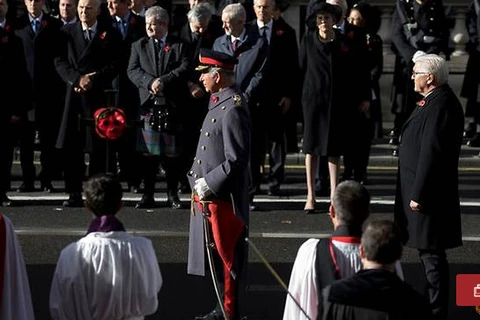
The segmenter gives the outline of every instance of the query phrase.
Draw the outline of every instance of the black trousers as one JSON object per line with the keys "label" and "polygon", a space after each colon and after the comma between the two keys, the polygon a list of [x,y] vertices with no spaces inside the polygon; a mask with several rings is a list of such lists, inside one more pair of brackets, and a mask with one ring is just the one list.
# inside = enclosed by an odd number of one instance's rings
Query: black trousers
{"label": "black trousers", "polygon": [[165,171],[167,187],[167,191],[168,195],[172,195],[177,194],[180,174],[181,172],[181,165],[179,161],[178,157],[162,157],[150,155],[140,155],[140,166],[144,183],[144,194],[151,196],[153,196],[155,189],[156,177],[159,166],[160,163]]}
{"label": "black trousers", "polygon": [[427,283],[426,293],[431,305],[434,319],[439,320],[446,320],[448,315],[449,278],[449,267],[445,250],[418,250],[420,259],[423,267]]}
{"label": "black trousers", "polygon": [[34,155],[35,133],[35,127],[34,122],[28,121],[27,119],[23,119],[14,125],[14,132],[15,140],[19,143],[20,157],[20,161],[22,172],[22,180],[24,184],[33,185],[35,180],[36,172],[34,162]]}
{"label": "black trousers", "polygon": [[4,196],[11,186],[11,171],[13,156],[13,140],[11,137],[11,131],[12,126],[10,124],[6,119],[2,119],[0,123],[0,144],[2,151],[0,154],[0,196]]}

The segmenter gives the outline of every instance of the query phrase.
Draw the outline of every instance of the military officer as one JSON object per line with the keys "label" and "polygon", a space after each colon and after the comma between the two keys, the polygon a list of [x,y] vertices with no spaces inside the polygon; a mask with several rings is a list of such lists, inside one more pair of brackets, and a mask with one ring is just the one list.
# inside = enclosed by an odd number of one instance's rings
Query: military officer
{"label": "military officer", "polygon": [[207,315],[196,319],[216,320],[225,318],[224,313],[231,319],[238,319],[243,290],[243,275],[247,261],[247,253],[244,241],[247,231],[249,212],[249,197],[248,193],[251,181],[249,168],[251,123],[248,109],[244,96],[235,84],[234,66],[239,61],[230,55],[206,49],[201,49],[199,70],[203,72],[200,78],[206,90],[211,93],[207,114],[203,123],[194,161],[188,176],[193,193],[192,200],[192,214],[190,222],[188,274],[205,276],[205,229],[215,245],[213,250],[208,249],[212,257],[209,261],[216,266],[216,276],[220,289],[217,307]]}

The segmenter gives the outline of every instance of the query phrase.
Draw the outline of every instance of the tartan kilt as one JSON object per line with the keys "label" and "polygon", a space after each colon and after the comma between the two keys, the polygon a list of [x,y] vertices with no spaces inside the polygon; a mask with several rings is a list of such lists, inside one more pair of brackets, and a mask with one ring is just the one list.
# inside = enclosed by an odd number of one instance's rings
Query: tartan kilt
{"label": "tartan kilt", "polygon": [[159,156],[178,157],[181,151],[180,132],[173,134],[155,132],[150,124],[151,113],[145,112],[140,115],[140,124],[141,124],[137,130],[137,135],[136,150],[139,152]]}

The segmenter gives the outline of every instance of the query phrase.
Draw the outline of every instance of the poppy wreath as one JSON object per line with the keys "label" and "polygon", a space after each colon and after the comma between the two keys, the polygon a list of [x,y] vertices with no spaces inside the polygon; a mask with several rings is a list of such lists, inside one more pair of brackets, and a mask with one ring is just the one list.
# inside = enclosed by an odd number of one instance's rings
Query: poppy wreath
{"label": "poppy wreath", "polygon": [[116,140],[122,136],[126,128],[126,118],[125,114],[123,110],[116,108],[111,107],[107,108],[100,108],[94,113],[95,129],[98,136],[104,139],[111,140]]}

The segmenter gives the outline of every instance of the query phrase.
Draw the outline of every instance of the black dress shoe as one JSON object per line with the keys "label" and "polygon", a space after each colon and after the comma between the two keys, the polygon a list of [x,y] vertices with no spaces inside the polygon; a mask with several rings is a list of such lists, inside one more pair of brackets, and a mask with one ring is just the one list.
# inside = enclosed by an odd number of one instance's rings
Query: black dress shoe
{"label": "black dress shoe", "polygon": [[394,127],[389,133],[390,138],[391,137],[393,137],[397,136],[397,133],[398,129],[397,131]]}
{"label": "black dress shoe", "polygon": [[128,187],[128,191],[133,193],[136,194],[140,193],[140,186],[136,184],[129,184]]}
{"label": "black dress shoe", "polygon": [[464,130],[463,137],[468,139],[473,138],[476,132],[476,125],[472,124],[469,124]]}
{"label": "black dress shoe", "polygon": [[398,157],[399,153],[399,152],[398,148],[394,148],[396,149],[393,149],[392,154],[392,156],[397,157]]}
{"label": "black dress shoe", "polygon": [[154,195],[150,195],[144,194],[139,202],[135,205],[135,209],[150,209],[155,207],[155,200],[153,196]]}
{"label": "black dress shoe", "polygon": [[56,191],[51,182],[43,182],[45,183],[41,183],[41,191],[47,192],[50,193],[54,193]]}
{"label": "black dress shoe", "polygon": [[64,207],[83,207],[84,203],[82,198],[81,193],[70,193],[69,196],[68,200],[64,201],[63,204]]}
{"label": "black dress shoe", "polygon": [[389,140],[389,144],[392,145],[397,145],[399,144],[399,140],[398,137],[393,137]]}
{"label": "black dress shoe", "polygon": [[181,209],[182,207],[181,201],[180,200],[177,194],[169,194],[167,197],[167,204],[173,209]]}
{"label": "black dress shoe", "polygon": [[12,206],[12,203],[11,199],[8,198],[7,195],[3,194],[5,195],[0,196],[1,200],[1,206],[6,207],[8,207]]}
{"label": "black dress shoe", "polygon": [[470,140],[467,142],[467,146],[472,147],[480,147],[480,133],[476,133],[474,137]]}
{"label": "black dress shoe", "polygon": [[223,314],[222,313],[215,310],[204,316],[201,316],[195,317],[195,320],[224,320]]}
{"label": "black dress shoe", "polygon": [[26,183],[22,183],[17,190],[17,192],[22,193],[30,192],[34,192],[35,190],[34,185],[32,184]]}
{"label": "black dress shoe", "polygon": [[268,190],[267,193],[270,196],[279,196],[280,194],[280,185],[278,184],[273,184],[271,185],[270,185]]}

